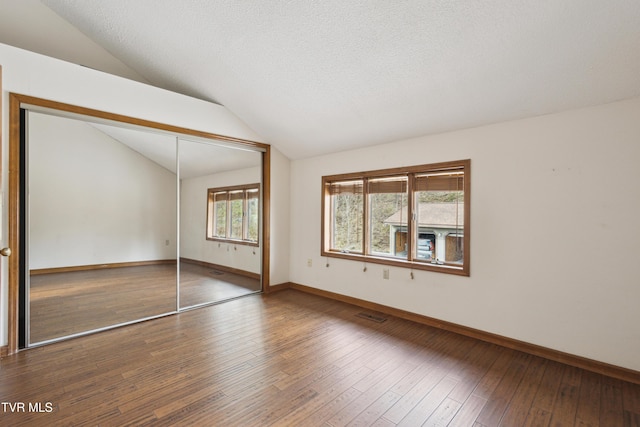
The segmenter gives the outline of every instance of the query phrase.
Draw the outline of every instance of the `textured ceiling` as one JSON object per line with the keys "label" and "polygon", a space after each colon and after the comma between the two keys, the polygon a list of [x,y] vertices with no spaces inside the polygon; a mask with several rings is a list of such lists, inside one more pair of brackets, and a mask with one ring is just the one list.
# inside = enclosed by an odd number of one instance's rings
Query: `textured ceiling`
{"label": "textured ceiling", "polygon": [[284,154],[294,159],[428,134],[537,115],[640,96],[640,0],[459,0],[328,0],[324,1],[242,0],[43,0],[44,4],[151,83],[161,87],[223,104]]}

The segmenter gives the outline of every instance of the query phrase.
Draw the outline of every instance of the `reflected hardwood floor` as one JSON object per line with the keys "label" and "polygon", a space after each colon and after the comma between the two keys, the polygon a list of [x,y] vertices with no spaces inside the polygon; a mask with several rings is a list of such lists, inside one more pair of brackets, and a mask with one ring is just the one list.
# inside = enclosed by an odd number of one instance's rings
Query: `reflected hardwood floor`
{"label": "reflected hardwood floor", "polygon": [[[168,313],[176,310],[176,265],[148,265],[139,266],[35,275],[30,276],[30,309],[30,342],[35,343]],[[223,273],[191,264],[181,263],[181,307],[219,301],[244,295],[260,290],[259,281],[228,273]]]}
{"label": "reflected hardwood floor", "polygon": [[180,262],[180,306],[184,308],[214,301],[220,301],[245,295],[261,290],[260,280],[227,272],[219,271],[213,268],[197,265],[186,262]]}
{"label": "reflected hardwood floor", "polygon": [[52,425],[151,426],[221,425],[228,426],[421,426],[491,427],[496,426],[637,426],[640,422],[640,386],[494,345],[393,317],[380,324],[356,316],[361,308],[292,290],[287,290],[266,296],[255,295],[204,308],[25,351],[0,361],[0,398],[2,402],[40,404],[44,412],[22,412],[0,411],[0,425],[48,426]]}

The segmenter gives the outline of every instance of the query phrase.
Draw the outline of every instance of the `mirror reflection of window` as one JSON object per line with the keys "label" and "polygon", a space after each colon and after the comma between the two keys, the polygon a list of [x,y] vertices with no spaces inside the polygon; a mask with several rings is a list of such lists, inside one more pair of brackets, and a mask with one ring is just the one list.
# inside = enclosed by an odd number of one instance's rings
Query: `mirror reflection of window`
{"label": "mirror reflection of window", "polygon": [[[179,143],[180,171],[180,228],[181,232],[180,255],[180,308],[195,307],[256,292],[261,289],[261,243],[259,239],[260,205],[260,193],[262,171],[261,164],[262,154],[256,151],[231,150],[227,147],[181,139]],[[212,160],[225,158],[224,168]]]}

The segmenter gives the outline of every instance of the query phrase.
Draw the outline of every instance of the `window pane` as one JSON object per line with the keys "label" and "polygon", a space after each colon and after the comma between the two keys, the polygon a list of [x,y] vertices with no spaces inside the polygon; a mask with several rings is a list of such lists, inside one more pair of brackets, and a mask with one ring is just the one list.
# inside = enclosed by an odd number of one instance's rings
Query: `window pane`
{"label": "window pane", "polygon": [[331,234],[331,248],[338,251],[363,253],[363,206],[362,181],[352,181],[347,183],[333,183],[331,186],[332,227]]}
{"label": "window pane", "polygon": [[417,242],[416,259],[436,263],[463,264],[464,206],[463,172],[454,171],[421,175],[416,177],[415,209],[417,218],[416,240]]}
{"label": "window pane", "polygon": [[227,204],[226,200],[216,200],[214,203],[214,237],[226,237],[226,227],[227,223],[226,220],[227,208]]}
{"label": "window pane", "polygon": [[257,189],[255,190],[247,190],[247,231],[246,240],[254,242],[258,242],[258,210],[259,206],[258,191]]}
{"label": "window pane", "polygon": [[408,206],[407,177],[393,177],[395,178],[373,179],[368,181],[370,226],[369,233],[370,241],[369,254],[379,256],[387,256],[407,259],[408,235],[407,229],[408,223]]}
{"label": "window pane", "polygon": [[243,213],[243,198],[233,198],[230,201],[230,211],[231,231],[230,238],[240,240],[242,239]]}

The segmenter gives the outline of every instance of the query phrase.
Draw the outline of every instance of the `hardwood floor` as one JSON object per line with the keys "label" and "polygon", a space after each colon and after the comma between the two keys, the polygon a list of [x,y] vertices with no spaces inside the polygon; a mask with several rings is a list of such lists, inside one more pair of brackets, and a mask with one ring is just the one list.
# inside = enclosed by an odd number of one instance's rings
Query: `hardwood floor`
{"label": "hardwood floor", "polygon": [[[255,295],[184,313],[21,352],[0,361],[0,413],[0,425],[96,425],[107,426],[142,425],[165,426],[184,425],[265,426],[488,426],[640,426],[640,385],[628,383],[455,334],[392,317],[380,324],[357,316],[363,309],[291,289],[267,296]],[[19,403],[25,403],[25,412],[10,412]],[[39,402],[44,412],[28,412]]]}
{"label": "hardwood floor", "polygon": [[[176,266],[168,264],[103,269],[32,275],[30,297],[31,323],[30,328],[31,342],[35,343],[172,312],[176,311]],[[213,269],[181,262],[180,270],[180,300],[181,308],[233,298],[260,290],[260,281],[230,273],[217,272]]]}

